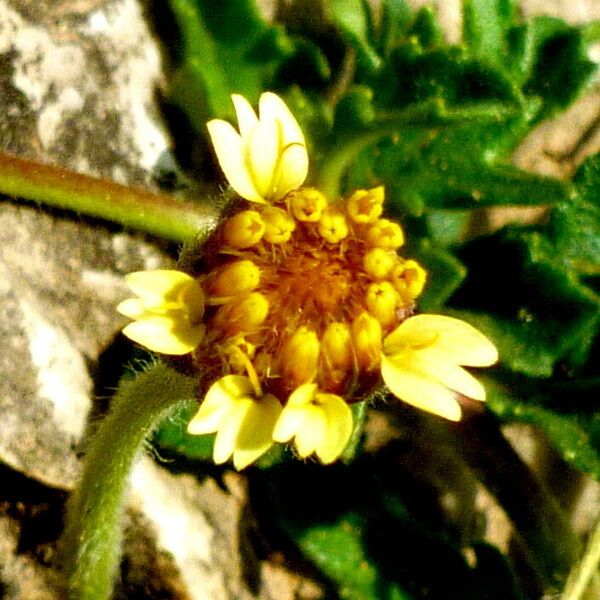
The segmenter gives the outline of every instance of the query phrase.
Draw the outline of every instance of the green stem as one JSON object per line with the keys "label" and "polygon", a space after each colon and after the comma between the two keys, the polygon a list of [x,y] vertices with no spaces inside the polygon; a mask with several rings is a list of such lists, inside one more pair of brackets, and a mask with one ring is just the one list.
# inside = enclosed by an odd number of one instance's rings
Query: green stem
{"label": "green stem", "polygon": [[60,542],[64,566],[68,580],[68,597],[72,600],[108,600],[112,594],[112,588],[120,560],[122,539],[122,518],[126,484],[134,461],[145,439],[170,411],[179,407],[182,401],[195,398],[196,382],[159,363],[136,378],[121,385],[112,402],[112,407],[89,446],[81,478],[68,503],[65,529]]}
{"label": "green stem", "polygon": [[208,225],[211,215],[194,203],[181,201],[171,196],[154,193],[144,189],[128,187],[109,181],[82,175],[57,167],[43,164],[6,154],[0,153],[0,193],[42,203],[51,206],[75,211],[82,214],[107,220],[177,242],[193,242]]}
{"label": "green stem", "polygon": [[488,415],[474,415],[464,419],[455,430],[465,460],[474,470],[482,482],[494,495],[513,523],[534,570],[537,574],[545,591],[560,589],[572,566],[578,558],[581,548],[580,540],[574,532],[556,500],[542,485],[504,437],[495,419]]}
{"label": "green stem", "polygon": [[588,542],[588,544],[581,561],[575,566],[569,575],[561,600],[579,600],[584,597],[584,594],[597,574],[600,562],[600,519],[596,525]]}

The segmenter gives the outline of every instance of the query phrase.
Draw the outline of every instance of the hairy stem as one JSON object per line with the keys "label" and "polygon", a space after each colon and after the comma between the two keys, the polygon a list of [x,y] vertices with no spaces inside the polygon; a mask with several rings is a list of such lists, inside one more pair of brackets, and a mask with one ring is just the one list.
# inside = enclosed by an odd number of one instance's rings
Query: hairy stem
{"label": "hairy stem", "polygon": [[0,193],[25,199],[113,222],[176,242],[193,242],[201,231],[206,229],[211,216],[195,203],[181,201],[171,196],[151,192],[143,189],[124,186],[111,181],[99,179],[79,174],[57,167],[43,164],[0,152]]}
{"label": "hairy stem", "polygon": [[182,402],[195,397],[196,381],[180,374],[161,364],[156,364],[133,380],[122,384],[114,397],[111,409],[90,444],[81,478],[68,503],[65,528],[60,544],[68,588],[68,598],[72,600],[109,600],[111,593],[121,554],[122,537],[122,518],[126,484],[134,461],[144,440],[171,410],[179,408]]}

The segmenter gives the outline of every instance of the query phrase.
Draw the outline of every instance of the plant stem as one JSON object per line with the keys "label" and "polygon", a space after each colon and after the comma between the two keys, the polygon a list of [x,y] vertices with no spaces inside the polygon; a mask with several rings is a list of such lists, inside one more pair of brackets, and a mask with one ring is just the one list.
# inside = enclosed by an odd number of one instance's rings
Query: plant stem
{"label": "plant stem", "polygon": [[580,540],[571,528],[557,501],[542,485],[504,437],[495,419],[488,415],[474,415],[464,419],[455,431],[465,460],[475,471],[482,482],[494,495],[513,523],[533,568],[538,575],[545,591],[554,591],[561,588],[572,566],[578,558],[581,548]]}
{"label": "plant stem", "polygon": [[583,598],[595,575],[597,575],[600,562],[600,519],[596,525],[588,542],[587,547],[581,560],[573,569],[569,575],[561,600],[579,600]]}
{"label": "plant stem", "polygon": [[111,409],[90,444],[81,478],[68,503],[65,528],[60,543],[62,558],[68,580],[68,598],[72,600],[108,600],[112,594],[112,588],[120,559],[123,534],[122,519],[126,484],[134,461],[144,440],[170,411],[181,407],[181,402],[195,397],[196,381],[180,374],[158,362],[134,380],[121,384],[113,400]]}
{"label": "plant stem", "polygon": [[0,152],[0,193],[21,198],[107,220],[176,242],[192,242],[209,224],[211,215],[193,202],[185,202],[168,195],[160,194],[139,188],[128,187],[114,182],[78,174],[59,167],[46,165]]}

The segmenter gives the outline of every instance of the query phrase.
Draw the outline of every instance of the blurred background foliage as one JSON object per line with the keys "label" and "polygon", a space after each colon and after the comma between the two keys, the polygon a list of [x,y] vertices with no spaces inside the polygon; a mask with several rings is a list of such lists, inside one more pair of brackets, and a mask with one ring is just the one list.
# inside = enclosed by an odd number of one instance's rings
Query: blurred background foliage
{"label": "blurred background foliage", "polygon": [[[268,22],[253,0],[169,0],[160,10],[178,34],[168,40],[173,68],[164,99],[167,113],[193,135],[191,141],[176,140],[181,163],[215,182],[223,179],[206,151],[200,163],[190,148],[209,148],[204,122],[213,117],[234,118],[230,93],[240,93],[256,104],[261,92],[272,89],[284,97],[306,133],[311,163],[309,182],[335,196],[356,188],[385,184],[388,212],[403,224],[410,244],[405,253],[420,260],[429,271],[429,283],[419,309],[456,315],[480,327],[498,346],[502,362],[487,374],[487,411],[467,406],[463,423],[449,426],[436,419],[386,401],[382,392],[373,401],[392,423],[389,443],[362,453],[364,418],[359,418],[355,445],[343,464],[328,468],[294,462],[286,449],[269,455],[248,475],[263,536],[271,537],[326,584],[332,598],[357,600],[435,598],[506,600],[539,597],[559,591],[583,544],[571,528],[565,508],[541,486],[501,434],[501,423],[527,422],[545,433],[562,458],[578,471],[600,480],[600,340],[600,156],[590,156],[569,182],[520,170],[510,163],[514,149],[537,124],[567,108],[596,76],[596,65],[587,54],[597,32],[596,23],[581,29],[549,16],[523,21],[514,0],[464,0],[462,40],[449,46],[430,7],[412,12],[402,0],[381,0],[376,11],[366,0],[308,1]],[[477,480],[491,491],[516,528],[517,562],[484,541],[473,505]],[[192,469],[203,468],[211,453],[212,438],[188,436],[184,431],[192,406],[161,427],[153,439],[161,452],[193,461]],[[537,224],[513,224],[496,231],[486,226],[486,208],[532,206],[545,209]]]}

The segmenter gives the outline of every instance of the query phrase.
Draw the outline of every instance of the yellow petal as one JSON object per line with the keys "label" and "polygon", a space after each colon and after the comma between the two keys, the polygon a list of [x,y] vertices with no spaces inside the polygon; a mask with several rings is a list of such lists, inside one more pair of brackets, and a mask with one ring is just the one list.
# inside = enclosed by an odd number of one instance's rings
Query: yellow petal
{"label": "yellow petal", "polygon": [[353,421],[351,409],[341,397],[333,394],[322,394],[318,397],[321,403],[320,407],[324,414],[327,425],[327,431],[324,439],[316,449],[316,453],[319,458],[324,464],[328,464],[336,460],[343,452],[350,438],[353,428]]}
{"label": "yellow petal", "polygon": [[283,409],[279,417],[272,434],[273,440],[281,443],[285,443],[289,441],[295,436],[297,431],[301,428],[305,417],[304,407],[295,407],[286,405]]}
{"label": "yellow petal", "polygon": [[381,370],[382,378],[392,393],[401,400],[418,408],[454,421],[461,420],[461,409],[453,393],[441,384],[407,368],[402,362],[394,361],[382,355]]}
{"label": "yellow petal", "polygon": [[259,399],[252,401],[247,410],[236,440],[233,456],[234,467],[238,470],[243,469],[263,455],[273,444],[272,436],[275,424],[282,410],[280,403],[275,396],[268,394]]}
{"label": "yellow petal", "polygon": [[223,464],[233,455],[238,434],[251,402],[253,402],[252,398],[245,398],[241,399],[237,399],[229,403],[223,414],[215,440],[213,450],[213,459],[216,464]]}
{"label": "yellow petal", "polygon": [[249,102],[242,96],[238,94],[234,94],[231,96],[234,105],[238,122],[238,126],[241,137],[244,138],[249,135],[258,124],[258,118]]}
{"label": "yellow petal", "polygon": [[154,270],[152,271],[141,271],[128,274],[125,278],[126,283],[131,290],[144,301],[144,306],[149,306],[157,304],[161,304],[166,300],[171,300],[176,299],[183,286],[195,284],[199,287],[195,279],[189,275],[183,272],[175,270]]}
{"label": "yellow petal", "polygon": [[246,146],[240,135],[236,132],[232,125],[224,121],[216,119],[206,123],[213,144],[218,161],[230,185],[239,195],[247,200],[260,203],[265,202],[257,190],[247,168],[245,152]]}
{"label": "yellow petal", "polygon": [[121,302],[117,307],[117,311],[121,314],[132,319],[137,319],[144,315],[146,311],[140,299],[138,298],[130,298]]}
{"label": "yellow petal", "polygon": [[498,358],[497,350],[490,340],[475,328],[463,321],[448,316],[421,314],[410,318],[405,321],[385,338],[384,347],[386,354],[390,355],[395,353],[395,349],[407,346],[420,346],[433,345],[438,351],[446,353],[454,363],[466,366],[488,366],[494,364]]}
{"label": "yellow petal", "polygon": [[273,120],[277,121],[281,124],[282,132],[282,137],[285,144],[297,143],[305,146],[305,140],[302,131],[295,118],[283,100],[277,95],[271,92],[266,92],[261,95],[259,102],[259,114],[260,120]]}
{"label": "yellow petal", "polygon": [[306,179],[308,172],[308,156],[306,147],[298,142],[286,144],[282,149],[279,168],[272,186],[272,195],[275,200],[284,197],[287,193],[300,187]]}
{"label": "yellow petal", "polygon": [[271,193],[272,199],[280,199],[290,191],[299,187],[305,181],[308,171],[308,157],[305,140],[301,129],[296,120],[282,99],[275,94],[269,92],[262,94],[259,103],[260,120],[272,120],[277,122],[280,128],[279,147],[279,165],[274,177]]}
{"label": "yellow petal", "polygon": [[301,385],[292,392],[275,426],[273,433],[273,440],[284,443],[292,439],[296,433],[301,427],[305,417],[304,409],[314,399],[317,389],[317,385],[313,383],[310,383]]}
{"label": "yellow petal", "polygon": [[216,432],[227,409],[232,402],[241,397],[247,396],[253,393],[253,388],[249,378],[239,375],[228,375],[219,379],[209,388],[199,409],[188,425],[187,431],[191,434],[203,434]]}
{"label": "yellow petal", "polygon": [[305,458],[312,454],[316,449],[322,445],[325,440],[327,433],[327,424],[325,415],[319,406],[308,405],[303,409],[304,415],[304,419],[296,433],[294,442],[299,456]]}
{"label": "yellow petal", "polygon": [[203,325],[178,327],[169,317],[153,316],[144,318],[129,324],[123,330],[124,335],[143,346],[155,352],[173,355],[181,355],[189,353],[197,347],[204,337],[205,329]]}
{"label": "yellow petal", "polygon": [[277,122],[271,119],[262,119],[248,137],[246,149],[246,164],[255,187],[262,198],[270,199],[273,182],[280,152],[279,141],[279,130]]}
{"label": "yellow petal", "polygon": [[455,391],[475,400],[485,401],[485,390],[482,384],[464,369],[448,359],[448,355],[433,348],[426,348],[421,350],[409,350],[402,354],[402,361],[413,369]]}

